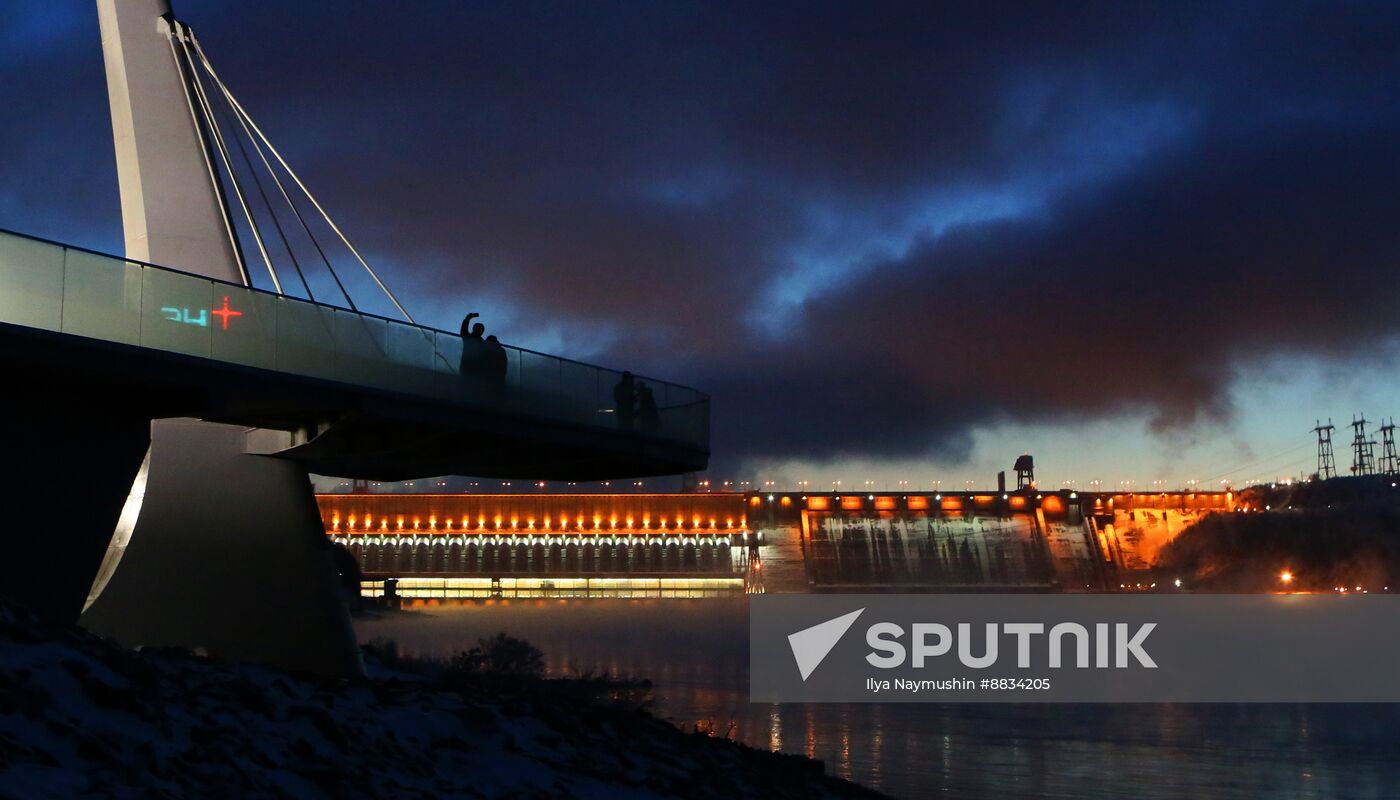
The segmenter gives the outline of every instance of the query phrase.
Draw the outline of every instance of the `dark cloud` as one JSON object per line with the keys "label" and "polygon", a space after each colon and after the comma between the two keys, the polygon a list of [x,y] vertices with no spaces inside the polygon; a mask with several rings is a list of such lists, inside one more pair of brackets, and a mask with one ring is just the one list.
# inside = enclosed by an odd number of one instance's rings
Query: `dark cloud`
{"label": "dark cloud", "polygon": [[[786,4],[277,3],[176,0],[233,88],[408,297],[439,308],[486,294],[509,297],[518,312],[503,336],[519,341],[547,323],[570,332],[563,349],[703,386],[715,395],[716,452],[726,463],[752,455],[816,457],[967,452],[969,426],[1009,419],[1048,421],[1146,411],[1163,430],[1228,418],[1231,379],[1254,359],[1298,353],[1352,359],[1395,330],[1400,111],[1400,8],[1391,4],[1164,3]],[[80,14],[22,30],[60,30],[10,54],[0,90],[25,122],[0,128],[0,209],[25,228],[59,238],[74,223],[89,237],[111,235],[116,209],[95,22]],[[20,18],[43,22],[52,12],[34,3]]]}
{"label": "dark cloud", "polygon": [[[1383,341],[1397,330],[1400,204],[1391,189],[1400,181],[1400,161],[1385,157],[1386,142],[1365,144],[1346,132],[1325,128],[1221,140],[1180,154],[1091,194],[1057,199],[1042,218],[972,225],[933,241],[804,307],[801,331],[782,347],[755,348],[747,358],[771,365],[787,396],[804,400],[783,405],[765,389],[767,368],[735,371],[716,364],[708,380],[724,396],[763,392],[765,402],[746,404],[735,421],[741,438],[781,452],[820,457],[836,442],[889,455],[913,455],[970,424],[1010,417],[1040,420],[1147,410],[1163,430],[1228,415],[1226,393],[1239,366],[1282,352],[1336,358],[1381,357]],[[824,435],[812,436],[812,422],[821,420]]]}

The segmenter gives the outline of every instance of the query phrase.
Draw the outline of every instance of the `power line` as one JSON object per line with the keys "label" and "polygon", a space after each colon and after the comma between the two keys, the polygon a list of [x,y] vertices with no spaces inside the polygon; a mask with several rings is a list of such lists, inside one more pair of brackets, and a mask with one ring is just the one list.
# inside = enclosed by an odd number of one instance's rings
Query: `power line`
{"label": "power line", "polygon": [[1219,479],[1225,478],[1235,473],[1249,468],[1281,457],[1310,446],[1313,442],[1305,442],[1301,444],[1291,447],[1277,453],[1247,463],[1238,467],[1211,477],[1205,482],[1209,483]]}

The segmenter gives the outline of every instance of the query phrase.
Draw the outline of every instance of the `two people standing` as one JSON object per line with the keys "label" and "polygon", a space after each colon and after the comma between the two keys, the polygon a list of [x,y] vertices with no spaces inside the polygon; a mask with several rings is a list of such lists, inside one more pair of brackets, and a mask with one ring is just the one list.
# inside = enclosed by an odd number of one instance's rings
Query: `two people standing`
{"label": "two people standing", "polygon": [[[473,311],[465,316],[461,324],[462,352],[458,370],[464,378],[480,377],[489,379],[494,383],[504,384],[508,371],[508,358],[504,347],[495,335],[485,336],[485,324],[473,321],[481,314]],[[613,390],[616,416],[619,428],[626,430],[639,429],[648,434],[655,434],[660,428],[659,408],[652,387],[636,379],[632,373],[624,372]]]}
{"label": "two people standing", "polygon": [[484,337],[484,324],[479,322],[473,323],[474,319],[481,315],[477,312],[473,312],[466,315],[462,321],[461,330],[463,349],[459,365],[460,374],[464,377],[485,377],[504,384],[508,369],[508,359],[504,348],[494,334]]}
{"label": "two people standing", "polygon": [[654,434],[659,428],[659,411],[652,388],[646,384],[636,380],[632,373],[625,371],[614,388],[614,400],[618,426],[627,431],[639,426],[645,433]]}

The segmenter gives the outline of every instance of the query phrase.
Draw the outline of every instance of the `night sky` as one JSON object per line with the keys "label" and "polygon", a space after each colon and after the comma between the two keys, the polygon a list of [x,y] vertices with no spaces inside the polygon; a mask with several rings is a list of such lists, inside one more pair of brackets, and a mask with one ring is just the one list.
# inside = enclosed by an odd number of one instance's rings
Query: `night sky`
{"label": "night sky", "polygon": [[[463,312],[477,309],[504,341],[695,385],[713,394],[715,469],[710,475],[843,484],[988,480],[1026,449],[1036,454],[1045,483],[1242,481],[1311,471],[1313,418],[1400,413],[1400,45],[1400,3],[666,3],[283,2],[174,0],[235,92],[419,320],[454,330]],[[120,253],[120,214],[96,13],[86,0],[11,0],[0,28],[0,227]]]}

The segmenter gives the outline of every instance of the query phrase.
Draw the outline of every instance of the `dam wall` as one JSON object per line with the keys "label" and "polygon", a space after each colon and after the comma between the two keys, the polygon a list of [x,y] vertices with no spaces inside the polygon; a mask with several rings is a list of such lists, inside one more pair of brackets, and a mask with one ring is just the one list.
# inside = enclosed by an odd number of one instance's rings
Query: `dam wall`
{"label": "dam wall", "polygon": [[572,494],[324,494],[317,498],[325,534],[352,553],[365,578],[366,595],[383,594],[389,580],[406,596],[433,597],[549,596],[572,592],[626,596],[694,596],[714,590],[764,592],[835,591],[1103,591],[1137,586],[1161,546],[1208,513],[1233,510],[1237,499],[1229,492],[1093,493],[1023,491],[1012,492],[857,493],[725,492]]}

